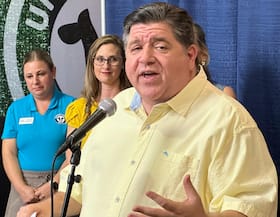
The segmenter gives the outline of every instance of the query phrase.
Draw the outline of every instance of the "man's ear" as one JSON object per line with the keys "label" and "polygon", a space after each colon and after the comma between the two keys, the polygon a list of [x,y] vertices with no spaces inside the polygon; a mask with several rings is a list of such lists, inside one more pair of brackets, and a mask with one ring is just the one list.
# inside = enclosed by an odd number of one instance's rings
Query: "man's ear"
{"label": "man's ear", "polygon": [[195,44],[191,44],[187,49],[187,54],[190,59],[190,61],[194,62],[195,64],[195,61],[198,55],[198,48]]}

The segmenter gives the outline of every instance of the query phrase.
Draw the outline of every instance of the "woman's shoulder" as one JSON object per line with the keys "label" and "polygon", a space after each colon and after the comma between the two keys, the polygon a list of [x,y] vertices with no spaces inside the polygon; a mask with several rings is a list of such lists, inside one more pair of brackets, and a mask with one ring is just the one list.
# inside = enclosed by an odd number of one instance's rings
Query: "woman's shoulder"
{"label": "woman's shoulder", "polygon": [[229,86],[224,86],[223,92],[232,97],[236,99],[237,97],[233,88]]}
{"label": "woman's shoulder", "polygon": [[214,85],[219,89],[223,91],[225,87],[225,85],[219,83],[215,83],[214,81]]}
{"label": "woman's shoulder", "polygon": [[81,97],[75,100],[68,105],[66,109],[65,116],[66,119],[69,125],[76,128],[77,126],[78,128],[83,121],[85,116],[85,113],[86,99]]}
{"label": "woman's shoulder", "polygon": [[76,99],[75,97],[68,94],[62,92],[58,90],[56,90],[54,96],[56,98],[61,99],[59,100],[63,99],[62,100],[71,102],[75,100]]}
{"label": "woman's shoulder", "polygon": [[214,83],[215,86],[226,94],[234,98],[236,98],[236,95],[234,89],[232,87],[228,86],[218,83]]}
{"label": "woman's shoulder", "polygon": [[67,110],[71,109],[71,110],[75,109],[76,110],[84,110],[87,102],[85,98],[83,97],[81,97],[76,99],[68,105]]}
{"label": "woman's shoulder", "polygon": [[19,107],[17,108],[22,108],[28,105],[28,107],[31,101],[32,103],[33,98],[31,94],[28,94],[24,96],[16,99],[10,103],[9,108],[15,108]]}

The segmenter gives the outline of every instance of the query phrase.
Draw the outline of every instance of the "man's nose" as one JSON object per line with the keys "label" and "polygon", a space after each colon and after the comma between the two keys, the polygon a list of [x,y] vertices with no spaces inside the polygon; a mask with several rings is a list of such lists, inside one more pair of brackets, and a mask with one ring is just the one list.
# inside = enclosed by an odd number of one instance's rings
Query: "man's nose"
{"label": "man's nose", "polygon": [[149,64],[155,62],[154,50],[153,49],[149,47],[146,47],[142,49],[141,57],[140,58],[140,62],[147,64]]}

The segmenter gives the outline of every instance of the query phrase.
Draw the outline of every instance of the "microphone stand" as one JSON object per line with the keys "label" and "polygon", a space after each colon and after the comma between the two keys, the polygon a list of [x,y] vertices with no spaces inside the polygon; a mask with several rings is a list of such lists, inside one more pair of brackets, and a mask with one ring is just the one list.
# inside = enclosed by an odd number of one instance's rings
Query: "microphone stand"
{"label": "microphone stand", "polygon": [[78,164],[79,166],[81,153],[80,146],[81,141],[78,146],[75,147],[78,147],[72,150],[71,148],[72,154],[70,162],[72,166],[71,169],[71,171],[68,177],[67,182],[67,188],[64,200],[61,217],[66,217],[67,209],[68,209],[69,201],[71,194],[72,189],[74,182],[79,183],[81,179],[81,176],[79,175],[74,176],[76,167]]}

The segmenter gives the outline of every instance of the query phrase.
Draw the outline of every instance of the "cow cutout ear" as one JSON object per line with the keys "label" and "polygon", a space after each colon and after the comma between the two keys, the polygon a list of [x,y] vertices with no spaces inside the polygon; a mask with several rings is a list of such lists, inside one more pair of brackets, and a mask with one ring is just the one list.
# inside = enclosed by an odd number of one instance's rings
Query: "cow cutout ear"
{"label": "cow cutout ear", "polygon": [[76,23],[71,23],[73,24],[68,24],[61,26],[58,30],[58,34],[60,38],[64,43],[69,44],[73,44],[78,42],[81,38],[79,31],[78,24]]}
{"label": "cow cutout ear", "polygon": [[61,26],[58,30],[58,34],[60,38],[64,43],[68,44],[72,44],[76,43],[80,40],[82,41],[85,53],[85,57],[87,57],[89,49],[91,45],[98,37],[93,25],[92,24],[90,18],[88,9],[84,9],[79,15],[77,23],[72,23]]}

